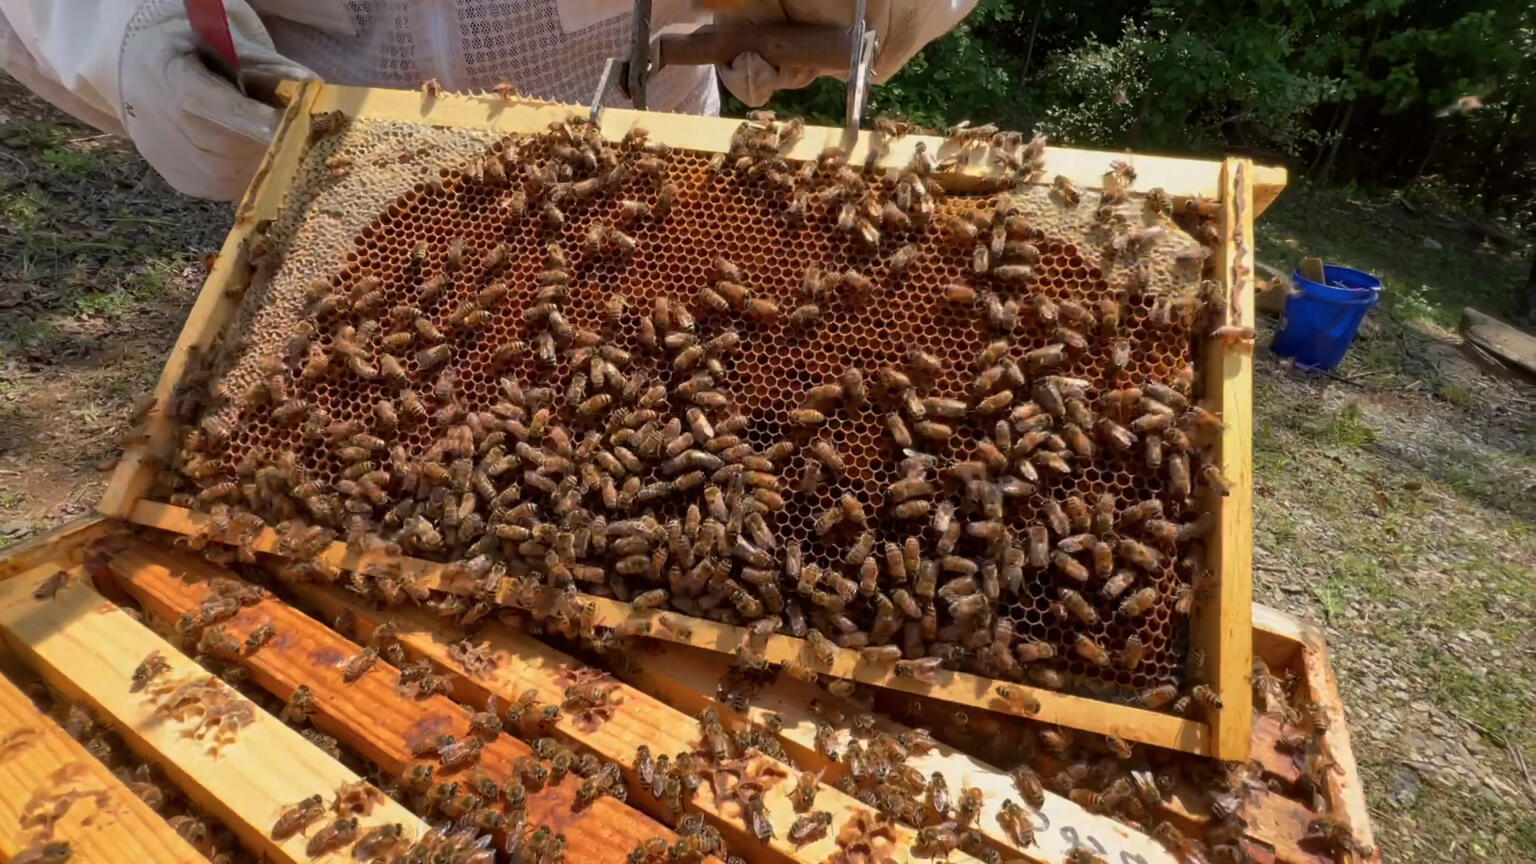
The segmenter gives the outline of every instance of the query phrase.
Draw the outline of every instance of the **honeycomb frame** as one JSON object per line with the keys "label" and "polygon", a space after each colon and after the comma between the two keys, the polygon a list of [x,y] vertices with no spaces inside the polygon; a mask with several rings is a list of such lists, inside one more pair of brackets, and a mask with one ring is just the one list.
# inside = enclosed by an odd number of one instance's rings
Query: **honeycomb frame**
{"label": "honeycomb frame", "polygon": [[[1217,508],[1220,541],[1208,544],[1209,567],[1221,577],[1216,598],[1198,605],[1190,642],[1206,652],[1212,685],[1224,702],[1202,722],[1027,686],[1042,704],[1038,719],[1225,758],[1240,758],[1247,745],[1249,647],[1245,640],[1251,596],[1248,431],[1251,360],[1208,339],[1203,364],[1222,373],[1207,376],[1206,404],[1227,419],[1220,458],[1234,490]],[[312,119],[335,110],[356,118],[390,120],[484,132],[487,143],[500,133],[543,131],[552,120],[586,113],[580,108],[503,100],[490,96],[438,96],[312,84],[288,89],[291,101],[273,146],[238,213],[235,226],[173,353],[157,390],[164,401],[185,374],[190,346],[210,347],[228,322],[239,317],[237,301],[250,285],[249,241],[257,227],[283,215],[287,193],[303,159]],[[1258,208],[1276,195],[1284,174],[1235,159],[1225,163],[1133,156],[1141,189],[1160,185],[1173,195],[1219,200],[1225,225],[1216,272],[1234,300],[1227,313],[1234,323],[1251,322],[1251,222]],[[148,421],[148,442],[127,454],[102,503],[103,512],[187,533],[201,530],[200,514],[143,499],[156,465],[150,455],[170,447],[170,426],[156,409]],[[739,121],[608,110],[600,120],[604,137],[613,142],[642,121],[654,140],[701,152],[726,150]],[[857,651],[841,651],[833,674],[1018,714],[994,689],[1007,684],[959,672],[940,685],[917,687],[857,663]],[[840,130],[807,127],[804,137],[784,155],[791,159],[812,159],[829,144],[844,146],[856,162],[877,146],[887,151],[881,164],[895,166],[909,162],[920,140],[943,156],[943,142],[911,135],[883,143],[866,132],[850,145]],[[1045,175],[1064,174],[1086,190],[1101,185],[1100,174],[1116,154],[1048,148]],[[696,619],[692,643],[712,647],[739,642],[740,627]],[[966,167],[945,177],[945,186],[958,193],[992,184],[991,168]],[[627,612],[627,606],[606,601],[593,623],[615,625]],[[775,635],[769,659],[786,659],[798,652],[796,639]],[[337,543],[328,556],[340,567],[359,563]],[[425,561],[410,563],[411,571],[435,575],[441,566]],[[268,531],[258,545],[276,548]]]}

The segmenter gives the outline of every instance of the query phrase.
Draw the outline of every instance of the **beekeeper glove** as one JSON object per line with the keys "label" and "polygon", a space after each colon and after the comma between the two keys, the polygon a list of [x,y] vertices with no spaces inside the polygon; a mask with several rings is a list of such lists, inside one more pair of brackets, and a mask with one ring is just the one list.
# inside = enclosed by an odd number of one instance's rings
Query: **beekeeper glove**
{"label": "beekeeper glove", "polygon": [[[187,195],[223,201],[238,200],[248,185],[273,134],[280,114],[278,109],[246,96],[231,82],[211,71],[197,54],[197,41],[180,0],[147,0],[134,16],[122,45],[120,94],[123,125],[144,159],[175,189]],[[245,74],[304,80],[315,76],[307,69],[277,53],[258,16],[244,0],[227,0],[226,4],[236,55]]]}
{"label": "beekeeper glove", "polygon": [[[929,42],[951,29],[974,8],[976,0],[867,0],[866,24],[877,33],[878,45],[870,73],[871,84],[887,81]],[[724,4],[718,2],[716,20],[722,26],[739,23],[754,24],[790,23],[794,24],[848,26],[855,12],[852,0],[743,0]],[[765,104],[776,90],[804,88],[819,75],[816,70],[797,67],[777,68],[755,53],[743,53],[728,64],[716,67],[721,78],[735,97],[753,108]],[[846,72],[835,76],[846,81]]]}

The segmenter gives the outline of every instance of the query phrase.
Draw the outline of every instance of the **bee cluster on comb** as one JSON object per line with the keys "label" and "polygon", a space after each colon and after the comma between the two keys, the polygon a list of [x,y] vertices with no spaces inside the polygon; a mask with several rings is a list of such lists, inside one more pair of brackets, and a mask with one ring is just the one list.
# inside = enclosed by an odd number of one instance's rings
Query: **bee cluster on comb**
{"label": "bee cluster on comb", "polygon": [[[1213,215],[1198,204],[1187,213],[1159,188],[1133,194],[1135,171],[1118,162],[1095,191],[1041,178],[1044,142],[987,129],[957,129],[937,161],[920,142],[910,165],[882,169],[831,150],[810,161],[780,156],[805,127],[760,113],[742,123],[726,154],[670,148],[636,128],[616,142],[575,117],[537,133],[459,138],[460,166],[419,176],[359,214],[351,175],[423,158],[422,136],[383,121],[329,121],[314,138],[282,217],[261,241],[274,263],[256,279],[239,332],[186,380],[169,412],[181,433],[157,493],[244,532],[276,527],[298,578],[336,578],[314,555],[334,538],[362,548],[455,562],[454,573],[538,609],[576,591],[799,637],[859,650],[917,678],[943,667],[1161,709],[1216,704],[1188,659],[1188,615],[1211,583],[1203,552],[1226,481],[1210,455],[1222,436],[1221,418],[1200,406],[1199,357],[1219,303],[1209,279],[1208,248],[1174,221]],[[1015,182],[984,195],[946,192],[944,174],[971,157],[996,159]],[[387,596],[402,596],[397,572],[378,564],[366,573]],[[396,141],[400,157],[392,162],[366,142]],[[788,671],[813,675],[814,657]],[[344,237],[328,221],[359,226]]]}

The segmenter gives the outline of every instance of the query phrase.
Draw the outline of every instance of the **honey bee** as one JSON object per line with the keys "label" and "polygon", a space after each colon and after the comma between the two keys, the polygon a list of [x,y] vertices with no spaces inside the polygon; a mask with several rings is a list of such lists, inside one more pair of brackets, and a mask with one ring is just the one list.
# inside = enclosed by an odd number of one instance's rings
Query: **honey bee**
{"label": "honey bee", "polygon": [[314,704],[313,693],[307,685],[299,685],[289,696],[281,715],[281,719],[285,722],[294,723],[301,723],[307,720]]}
{"label": "honey bee", "polygon": [[283,808],[269,835],[275,840],[282,841],[305,829],[310,825],[322,818],[325,812],[324,799],[320,794],[314,794],[296,803]]}
{"label": "honey bee", "polygon": [[909,679],[928,684],[935,683],[942,668],[942,657],[927,657],[916,660],[902,660],[897,662],[893,669],[893,677]]}
{"label": "honey bee", "polygon": [[53,599],[69,578],[68,571],[58,570],[40,582],[33,592],[34,600],[46,600]]}
{"label": "honey bee", "polygon": [[750,317],[762,322],[770,322],[778,316],[780,310],[778,305],[772,301],[762,297],[752,297],[745,300],[744,312]]}
{"label": "honey bee", "polygon": [[363,833],[353,848],[354,856],[360,860],[372,860],[385,857],[405,841],[403,824],[399,823],[391,823],[376,826]]}
{"label": "honey bee", "polygon": [[1075,207],[1080,203],[1081,197],[1080,193],[1076,186],[1064,175],[1057,175],[1054,179],[1052,184],[1054,190],[1065,205]]}
{"label": "honey bee", "polygon": [[1059,550],[1052,553],[1051,558],[1056,570],[1079,584],[1086,584],[1090,575],[1087,568],[1070,555]]}
{"label": "honey bee", "polygon": [[1191,688],[1190,695],[1194,697],[1194,700],[1206,708],[1212,710],[1223,708],[1223,701],[1212,688],[1204,684],[1196,684]]}
{"label": "honey bee", "polygon": [[1057,596],[1069,612],[1087,626],[1094,626],[1099,622],[1099,617],[1095,609],[1076,591],[1070,588],[1059,588]]}
{"label": "honey bee", "polygon": [[275,627],[272,622],[268,621],[254,629],[248,636],[244,644],[246,654],[253,654],[268,643],[275,635]]}
{"label": "honey bee", "polygon": [[163,654],[158,650],[152,650],[135,669],[131,678],[130,692],[138,692],[142,690],[155,678],[169,671],[171,667]]}
{"label": "honey bee", "polygon": [[1135,699],[1141,706],[1151,709],[1159,709],[1174,701],[1178,695],[1177,688],[1173,685],[1162,685],[1141,691]]}
{"label": "honey bee", "polygon": [[893,252],[886,263],[891,273],[899,275],[904,274],[916,258],[920,248],[914,244],[906,244]]}
{"label": "honey bee", "polygon": [[1256,330],[1250,326],[1223,325],[1212,331],[1209,336],[1225,347],[1251,350],[1256,337]]}
{"label": "honey bee", "polygon": [[802,304],[791,311],[788,317],[791,325],[795,327],[805,327],[821,321],[821,308],[815,304]]}
{"label": "honey bee", "polygon": [[1074,644],[1074,649],[1078,655],[1091,663],[1100,666],[1109,666],[1111,662],[1110,654],[1101,644],[1086,634],[1079,633]]}
{"label": "honey bee", "polygon": [[1014,282],[1019,283],[1032,281],[1035,275],[1032,267],[1024,264],[1006,264],[991,268],[991,274],[1003,282]]}
{"label": "honey bee", "polygon": [[345,666],[342,679],[347,683],[354,683],[370,670],[377,661],[379,654],[378,649],[371,646],[366,648],[349,660]]}
{"label": "honey bee", "polygon": [[1149,571],[1155,571],[1162,566],[1162,555],[1154,549],[1132,539],[1122,537],[1117,541],[1116,550],[1119,555],[1142,569]]}
{"label": "honey bee", "polygon": [[357,839],[360,821],[355,817],[342,817],[335,820],[315,833],[307,842],[305,852],[309,857],[315,858],[349,845]]}
{"label": "honey bee", "polygon": [[825,811],[813,811],[797,817],[792,824],[788,832],[787,839],[797,847],[816,839],[826,833],[832,822],[832,813]]}

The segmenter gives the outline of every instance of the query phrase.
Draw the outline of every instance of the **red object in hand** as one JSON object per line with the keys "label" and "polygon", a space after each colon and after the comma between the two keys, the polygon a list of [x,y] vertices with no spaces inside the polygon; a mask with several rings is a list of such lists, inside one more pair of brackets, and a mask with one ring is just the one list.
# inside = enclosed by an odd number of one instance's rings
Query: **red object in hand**
{"label": "red object in hand", "polygon": [[240,65],[223,0],[184,0],[184,5],[191,27],[204,48],[227,67],[220,70],[233,80]]}

